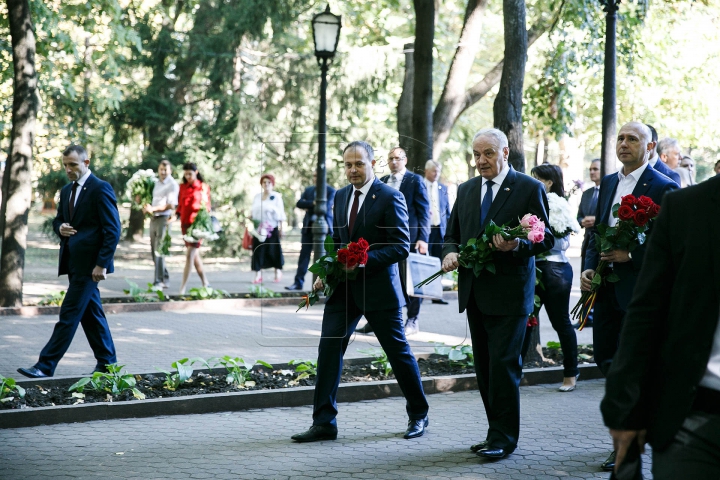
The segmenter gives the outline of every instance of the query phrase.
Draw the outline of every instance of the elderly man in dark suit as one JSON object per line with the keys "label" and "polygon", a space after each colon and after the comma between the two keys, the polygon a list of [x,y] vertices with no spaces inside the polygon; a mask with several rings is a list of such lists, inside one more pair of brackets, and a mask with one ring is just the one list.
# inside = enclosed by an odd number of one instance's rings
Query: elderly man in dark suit
{"label": "elderly man in dark suit", "polygon": [[[430,231],[430,200],[422,177],[405,169],[408,161],[405,150],[397,146],[388,153],[388,164],[391,174],[383,176],[380,180],[403,194],[407,206],[409,221],[410,245],[410,253],[427,254]],[[407,321],[405,325],[405,335],[408,336],[419,332],[419,322],[418,318],[422,298],[407,295],[406,264],[404,260],[399,265],[403,291],[404,291],[407,305]],[[369,333],[373,331],[371,325],[368,324],[357,330],[361,333]]]}
{"label": "elderly man in dark suit", "polygon": [[[442,253],[443,239],[445,234],[450,213],[450,204],[448,194],[448,187],[439,181],[442,168],[440,164],[432,160],[428,160],[425,165],[425,184],[430,202],[430,230],[428,250],[430,255],[442,260]],[[449,303],[441,299],[433,299],[431,303],[443,304],[447,305]]]}
{"label": "elderly man in dark suit", "polygon": [[667,166],[665,162],[660,159],[658,152],[658,133],[652,125],[646,124],[646,126],[650,129],[651,135],[652,150],[649,152],[648,162],[652,168],[673,180],[679,187],[681,183],[681,179],[679,174]]}
{"label": "elderly man in dark suit", "polygon": [[[403,194],[377,180],[372,169],[375,163],[373,148],[364,141],[350,142],[343,152],[345,172],[350,185],[339,190],[335,196],[333,238],[336,245],[344,245],[362,238],[370,244],[366,266],[353,266],[348,270],[360,269],[356,279],[341,282],[326,302],[322,324],[315,389],[312,428],[291,438],[298,442],[307,442],[337,439],[337,410],[336,397],[341,376],[344,353],[360,319],[364,315],[388,357],[399,385],[406,399],[406,410],[410,420],[403,438],[410,439],[423,435],[428,423],[428,406],[422,386],[418,365],[403,332],[402,307],[405,302],[399,278],[398,263],[408,256],[410,246],[407,209]],[[319,290],[324,287],[319,277],[314,284],[314,289]]]}
{"label": "elderly man in dark suit", "polygon": [[[313,222],[315,203],[314,205],[316,185],[306,187],[295,207],[306,210],[301,231],[301,249],[299,257],[297,270],[293,284],[284,288],[287,290],[303,290],[304,282],[308,268],[313,246]],[[336,190],[328,184],[326,187],[327,211],[325,216],[329,230],[329,234],[332,235],[333,216],[332,211],[332,207]],[[317,173],[313,172],[313,183],[316,183]]]}
{"label": "elderly man in dark suit", "polygon": [[[473,347],[476,376],[488,419],[489,427],[485,440],[471,446],[471,450],[484,458],[501,459],[514,451],[518,443],[520,420],[519,386],[522,367],[520,357],[528,316],[533,310],[535,279],[535,255],[550,250],[555,243],[548,227],[548,203],[543,184],[529,176],[516,172],[508,162],[509,151],[507,138],[503,132],[494,128],[478,131],[473,141],[473,154],[480,177],[475,177],[460,185],[448,224],[443,251],[443,270],[448,272],[459,268],[459,311],[466,311]],[[534,244],[526,239],[505,240],[498,234],[492,240],[497,250],[493,255],[496,274],[483,270],[477,278],[470,268],[461,267],[458,262],[458,248],[469,240],[479,237],[491,220],[498,225],[516,226],[525,214],[534,214],[546,224],[544,241]]]}
{"label": "elderly man in dark suit", "polygon": [[114,272],[113,257],[120,237],[121,227],[115,196],[112,187],[92,174],[89,169],[90,160],[83,146],[73,145],[64,150],[62,160],[67,176],[72,182],[61,189],[57,215],[53,223],[54,231],[61,237],[60,250],[59,275],[68,274],[70,284],[62,304],[58,322],[49,341],[41,352],[38,362],[31,368],[19,368],[18,372],[30,378],[52,377],[58,363],[69,347],[80,322],[96,359],[95,371],[106,371],[106,365],[117,362],[113,340],[102,308],[98,282],[105,279],[107,274]]}
{"label": "elderly man in dark suit", "polygon": [[[613,265],[606,274],[614,273],[620,278],[616,283],[606,282],[598,289],[594,312],[593,345],[595,362],[606,376],[616,351],[622,323],[635,287],[639,271],[645,259],[645,245],[641,245],[632,252],[617,250],[600,253],[596,250],[595,234],[599,223],[614,227],[618,221],[612,214],[613,205],[620,203],[623,196],[631,194],[637,197],[644,195],[659,204],[666,192],[679,188],[672,180],[649,166],[647,159],[653,146],[650,130],[644,123],[630,122],[622,126],[617,136],[616,149],[617,155],[623,166],[619,172],[605,176],[601,183],[596,215],[596,225],[590,238],[585,268],[581,275],[581,289],[588,292],[591,288],[591,283],[600,260],[605,260]],[[603,470],[611,471],[615,463],[615,451],[602,465]]]}
{"label": "elderly man in dark suit", "polygon": [[720,341],[720,253],[718,246],[720,223],[706,220],[720,218],[720,177],[714,177],[705,183],[666,195],[648,242],[646,257],[653,260],[644,263],[623,325],[619,348],[607,376],[606,393],[600,408],[618,451],[616,467],[620,467],[632,442],[637,442],[641,449],[646,438],[653,448],[653,477],[657,480],[691,479],[696,480],[714,480],[720,478]]}

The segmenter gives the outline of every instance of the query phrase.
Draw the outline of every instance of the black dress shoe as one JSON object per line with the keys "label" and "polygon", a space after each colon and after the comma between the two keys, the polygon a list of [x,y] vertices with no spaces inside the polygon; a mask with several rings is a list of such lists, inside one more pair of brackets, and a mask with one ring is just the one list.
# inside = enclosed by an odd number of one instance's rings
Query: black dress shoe
{"label": "black dress shoe", "polygon": [[30,378],[50,378],[51,376],[43,372],[35,367],[28,368],[18,368],[16,371],[23,375]]}
{"label": "black dress shoe", "polygon": [[446,301],[442,299],[433,299],[432,302],[434,304],[438,304],[447,305],[450,304]]}
{"label": "black dress shoe", "polygon": [[616,457],[616,451],[613,451],[603,464],[601,465],[601,469],[606,472],[613,471],[614,467],[615,467]]}
{"label": "black dress shoe", "polygon": [[300,443],[330,440],[337,440],[337,428],[333,426],[313,425],[305,432],[291,436],[291,439]]}
{"label": "black dress shoe", "polygon": [[506,449],[500,448],[487,447],[477,451],[477,455],[485,458],[499,460],[497,459],[502,459],[508,456],[510,452]]}
{"label": "black dress shoe", "polygon": [[355,332],[364,334],[368,334],[373,333],[373,329],[368,322],[365,326],[356,329]]}
{"label": "black dress shoe", "polygon": [[428,427],[429,421],[427,415],[423,418],[414,420],[410,419],[408,423],[408,428],[404,434],[403,438],[408,439],[416,438],[421,436],[425,433],[425,429]]}
{"label": "black dress shoe", "polygon": [[298,291],[303,290],[303,286],[299,285],[295,283],[295,284],[288,286],[285,287],[286,290],[294,291]]}
{"label": "black dress shoe", "polygon": [[471,446],[470,448],[472,452],[477,452],[488,447],[489,443],[486,439],[485,441],[480,442]]}

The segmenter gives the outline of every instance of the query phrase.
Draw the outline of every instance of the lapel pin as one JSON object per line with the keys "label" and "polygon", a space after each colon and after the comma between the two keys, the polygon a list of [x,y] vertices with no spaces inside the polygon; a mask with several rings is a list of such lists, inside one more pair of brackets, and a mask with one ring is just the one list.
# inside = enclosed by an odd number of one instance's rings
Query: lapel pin
{"label": "lapel pin", "polygon": [[507,191],[510,191],[510,188],[507,187],[503,190]]}
{"label": "lapel pin", "polygon": [[647,183],[644,183],[643,186],[646,187],[647,185]]}
{"label": "lapel pin", "polygon": [[373,194],[372,199],[375,199],[377,197],[374,195]]}

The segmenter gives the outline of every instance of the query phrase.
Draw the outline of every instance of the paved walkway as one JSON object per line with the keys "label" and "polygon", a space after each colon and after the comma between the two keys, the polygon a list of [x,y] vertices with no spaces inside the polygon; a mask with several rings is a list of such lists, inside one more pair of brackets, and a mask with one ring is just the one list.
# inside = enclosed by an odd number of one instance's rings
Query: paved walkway
{"label": "paved walkway", "polygon": [[[603,391],[603,381],[587,381],[571,394],[563,394],[546,385],[521,388],[522,424],[519,447],[512,456],[498,462],[488,462],[471,453],[468,446],[484,437],[487,426],[478,392],[429,395],[430,425],[427,435],[411,441],[400,438],[406,423],[403,398],[396,398],[340,405],[338,441],[297,445],[289,440],[290,435],[307,429],[311,421],[311,407],[285,408],[209,414],[91,422],[0,431],[0,475],[4,480],[55,479],[290,479],[331,478],[436,479],[440,478],[505,480],[560,479],[606,479],[610,476],[598,468],[611,449],[610,438],[602,424],[598,408]],[[645,479],[653,479],[648,471],[649,459],[645,456]]]}

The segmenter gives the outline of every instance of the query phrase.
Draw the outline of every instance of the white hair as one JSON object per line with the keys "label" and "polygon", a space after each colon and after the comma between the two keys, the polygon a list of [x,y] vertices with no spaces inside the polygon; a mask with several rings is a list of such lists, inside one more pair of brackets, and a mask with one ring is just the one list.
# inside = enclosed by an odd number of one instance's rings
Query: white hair
{"label": "white hair", "polygon": [[438,169],[438,171],[441,171],[442,170],[442,166],[438,163],[432,160],[428,160],[425,165],[425,170],[434,167]]}
{"label": "white hair", "polygon": [[664,138],[658,142],[656,149],[659,156],[665,151],[673,147],[680,149],[679,143],[676,139],[672,138]]}
{"label": "white hair", "polygon": [[499,142],[499,148],[502,149],[509,146],[509,143],[506,134],[500,130],[495,128],[485,128],[477,132],[473,138],[473,143],[480,137],[487,136],[492,137]]}

